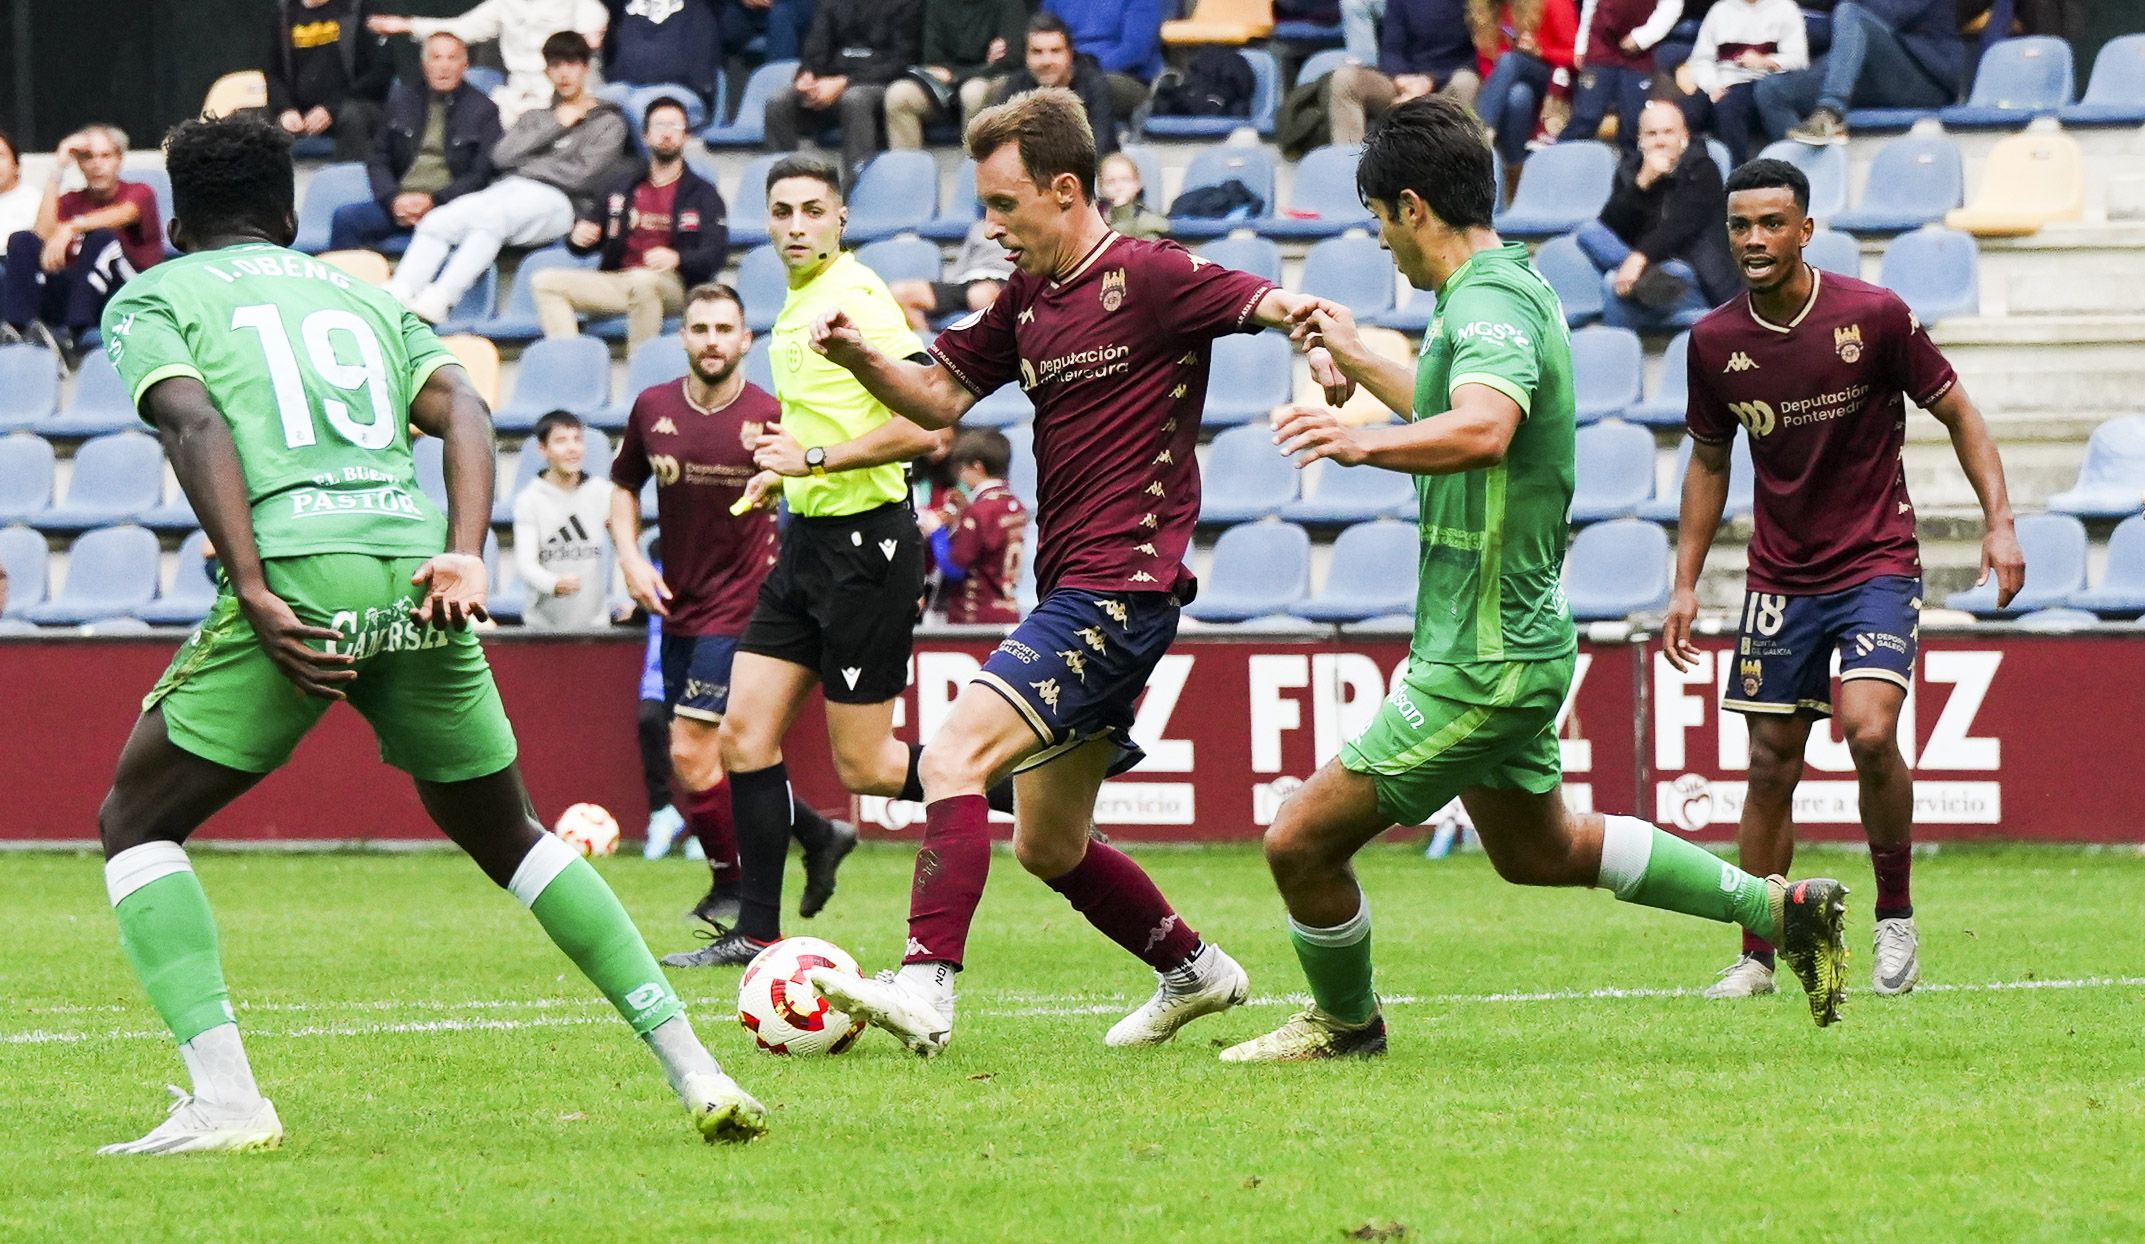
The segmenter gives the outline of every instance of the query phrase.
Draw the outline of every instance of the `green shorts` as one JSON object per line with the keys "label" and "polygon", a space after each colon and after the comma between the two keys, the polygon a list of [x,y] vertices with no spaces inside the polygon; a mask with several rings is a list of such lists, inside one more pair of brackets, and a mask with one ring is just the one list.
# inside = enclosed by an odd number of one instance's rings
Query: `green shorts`
{"label": "green shorts", "polygon": [[1382,814],[1403,825],[1422,824],[1465,789],[1477,787],[1547,793],[1562,779],[1556,724],[1575,670],[1575,654],[1549,660],[1411,665],[1397,688],[1382,702],[1371,726],[1340,749],[1339,760],[1346,769],[1372,777]]}
{"label": "green shorts", "polygon": [[[267,584],[307,624],[335,629],[348,638],[332,646],[356,654],[358,677],[346,686],[350,703],[372,725],[384,762],[426,782],[457,782],[496,773],[516,760],[516,743],[481,646],[473,632],[424,629],[409,619],[416,592],[409,580],[425,559],[328,552],[264,561]],[[264,774],[281,766],[331,702],[300,693],[274,666],[233,596],[226,589],[143,702],[144,713],[160,706],[171,741],[190,753],[238,770]]]}

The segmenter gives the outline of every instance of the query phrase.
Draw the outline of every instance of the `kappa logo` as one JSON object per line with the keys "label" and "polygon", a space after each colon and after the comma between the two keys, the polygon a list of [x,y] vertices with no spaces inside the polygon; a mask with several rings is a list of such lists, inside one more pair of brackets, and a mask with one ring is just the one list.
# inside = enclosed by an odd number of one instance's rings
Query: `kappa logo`
{"label": "kappa logo", "polygon": [[1724,373],[1736,373],[1756,369],[1760,366],[1744,352],[1738,351],[1733,353],[1724,368]]}
{"label": "kappa logo", "polygon": [[1058,682],[1055,678],[1047,678],[1029,684],[1046,705],[1053,713],[1057,711],[1061,692]]}
{"label": "kappa logo", "polygon": [[887,560],[892,560],[898,548],[898,541],[890,538],[879,542],[878,547]]}
{"label": "kappa logo", "polygon": [[1166,495],[1166,491],[1159,481],[1150,482],[1150,484],[1146,490],[1147,494],[1158,498]]}
{"label": "kappa logo", "polygon": [[1158,453],[1152,465],[1173,465],[1174,461],[1172,450],[1164,449]]}
{"label": "kappa logo", "polygon": [[1196,272],[1213,261],[1196,254],[1187,252],[1193,272]]}
{"label": "kappa logo", "polygon": [[1132,582],[1137,582],[1154,583],[1159,581],[1156,577],[1145,571],[1138,571],[1131,576]]}
{"label": "kappa logo", "polygon": [[1174,914],[1167,916],[1151,931],[1142,954],[1152,952],[1170,933],[1176,927],[1179,918]]}
{"label": "kappa logo", "polygon": [[1152,513],[1147,513],[1142,516],[1137,525],[1144,529],[1158,529],[1158,521],[1156,515]]}
{"label": "kappa logo", "polygon": [[1159,553],[1155,546],[1150,542],[1144,542],[1135,546],[1135,551],[1150,557],[1158,557]]}
{"label": "kappa logo", "polygon": [[1897,502],[1897,513],[1902,515],[1910,512],[1912,507],[1910,502],[1904,501]]}
{"label": "kappa logo", "polygon": [[[678,430],[673,420],[666,415],[658,419],[653,426],[653,431],[658,434],[675,435]],[[748,448],[751,444],[751,438],[748,437],[745,442]]]}
{"label": "kappa logo", "polygon": [[1106,652],[1106,640],[1100,628],[1088,627],[1077,630],[1076,635],[1094,651],[1099,654]]}
{"label": "kappa logo", "polygon": [[1842,327],[1836,327],[1834,331],[1835,348],[1842,363],[1852,364],[1858,361],[1863,351],[1862,336],[1859,323]]}
{"label": "kappa logo", "polygon": [[861,669],[857,667],[844,667],[841,672],[848,688],[854,690],[861,675]]}
{"label": "kappa logo", "polygon": [[1181,399],[1186,396],[1188,389],[1188,385],[1184,384],[1179,384],[1172,390],[1170,395],[1172,399]]}
{"label": "kappa logo", "polygon": [[1094,605],[1122,627],[1127,625],[1129,615],[1127,606],[1123,602],[1110,599],[1098,599],[1093,601]]}
{"label": "kappa logo", "polygon": [[1105,313],[1112,313],[1122,306],[1126,297],[1126,274],[1124,269],[1120,267],[1103,274],[1100,289],[1100,302]]}
{"label": "kappa logo", "polygon": [[1778,422],[1775,410],[1766,402],[1755,400],[1751,401],[1728,403],[1729,409],[1754,439],[1769,435],[1776,427]]}
{"label": "kappa logo", "polygon": [[[1017,324],[1028,324],[1033,322],[1035,318],[1034,308],[1031,306],[1022,310],[1017,317]],[[972,314],[979,319],[983,313],[979,311]]]}
{"label": "kappa logo", "polygon": [[1068,670],[1084,685],[1085,681],[1085,673],[1086,655],[1078,650],[1061,650],[1056,653],[1061,659]]}

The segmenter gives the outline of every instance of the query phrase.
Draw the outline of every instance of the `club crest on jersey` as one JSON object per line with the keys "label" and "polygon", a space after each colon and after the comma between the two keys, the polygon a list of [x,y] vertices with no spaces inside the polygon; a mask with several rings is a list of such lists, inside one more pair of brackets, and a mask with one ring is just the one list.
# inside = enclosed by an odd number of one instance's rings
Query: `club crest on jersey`
{"label": "club crest on jersey", "polygon": [[1101,280],[1100,297],[1101,305],[1106,313],[1117,311],[1123,304],[1126,294],[1126,274],[1124,269],[1120,267],[1103,274]]}
{"label": "club crest on jersey", "polygon": [[1859,323],[1843,327],[1836,327],[1834,331],[1835,348],[1842,363],[1852,364],[1858,361],[1863,351],[1862,337]]}
{"label": "club crest on jersey", "polygon": [[760,421],[745,421],[740,424],[740,438],[743,448],[749,450],[753,448],[757,440],[764,433],[764,423]]}
{"label": "club crest on jersey", "polygon": [[1739,673],[1743,690],[1746,696],[1756,696],[1762,685],[1762,662],[1756,659],[1744,659],[1739,662]]}

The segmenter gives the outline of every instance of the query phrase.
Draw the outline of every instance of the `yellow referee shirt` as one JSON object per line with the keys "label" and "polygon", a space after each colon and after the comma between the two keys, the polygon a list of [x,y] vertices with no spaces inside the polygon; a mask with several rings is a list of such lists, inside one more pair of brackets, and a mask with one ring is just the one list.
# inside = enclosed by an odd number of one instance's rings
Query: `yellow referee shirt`
{"label": "yellow referee shirt", "polygon": [[[844,252],[804,286],[789,289],[771,336],[770,360],[784,427],[803,447],[826,446],[859,438],[897,416],[871,395],[850,372],[810,348],[812,326],[825,314],[839,306],[874,348],[895,359],[918,354],[923,348],[881,278],[849,252]],[[785,500],[793,513],[813,517],[833,517],[863,512],[908,497],[904,463],[894,462],[879,467],[784,479]]]}

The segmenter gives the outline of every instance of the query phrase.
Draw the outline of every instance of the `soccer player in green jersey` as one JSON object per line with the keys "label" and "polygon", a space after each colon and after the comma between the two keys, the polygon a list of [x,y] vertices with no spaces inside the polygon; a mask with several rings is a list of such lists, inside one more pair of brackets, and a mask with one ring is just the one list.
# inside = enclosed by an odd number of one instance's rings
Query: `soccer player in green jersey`
{"label": "soccer player in green jersey", "polygon": [[[480,554],[491,507],[493,432],[488,409],[428,327],[382,292],[287,248],[295,230],[289,137],[259,120],[232,119],[184,123],[165,143],[177,217],[171,235],[187,254],[138,277],[106,308],[102,338],[144,420],[156,427],[182,488],[219,553],[224,577],[218,600],[147,697],[99,816],[106,880],[126,955],[177,1042],[194,1087],[147,1136],[99,1152],[153,1154],[275,1148],[283,1126],[252,1076],[221,967],[217,928],[182,844],[197,827],[280,765],[333,701],[346,700],[372,724],[384,761],[409,773],[432,820],[500,886],[509,890],[646,1041],[707,1140],[746,1140],[764,1131],[764,1110],[716,1066],[624,910],[587,861],[531,820],[511,729],[471,622],[486,618],[486,571]],[[443,440],[449,503],[445,517],[417,489],[408,440],[410,424]]]}
{"label": "soccer player in green jersey", "polygon": [[1345,308],[1325,303],[1298,313],[1295,336],[1306,345],[1324,345],[1347,376],[1411,420],[1401,426],[1349,428],[1326,410],[1299,410],[1280,419],[1275,441],[1302,466],[1321,459],[1403,471],[1417,477],[1422,555],[1416,621],[1407,671],[1368,728],[1290,798],[1265,836],[1266,857],[1289,911],[1291,937],[1314,1002],[1275,1031],[1222,1052],[1226,1062],[1269,1062],[1383,1053],[1387,1036],[1372,982],[1369,908],[1348,863],[1360,848],[1394,824],[1420,824],[1455,795],[1463,801],[1498,874],[1519,885],[1599,885],[1632,902],[1739,924],[1778,940],[1807,990],[1819,1025],[1836,1020],[1843,979],[1840,927],[1845,889],[1834,881],[1757,878],[1636,817],[1570,812],[1562,797],[1556,721],[1574,673],[1577,635],[1560,585],[1574,475],[1572,355],[1560,305],[1519,244],[1503,242],[1491,228],[1493,163],[1477,119],[1450,100],[1427,97],[1393,110],[1365,142],[1357,184],[1399,269],[1415,288],[1435,291],[1438,308],[1413,371],[1365,348]]}

